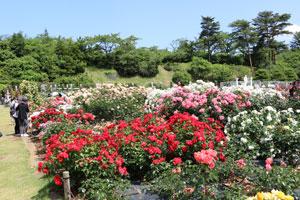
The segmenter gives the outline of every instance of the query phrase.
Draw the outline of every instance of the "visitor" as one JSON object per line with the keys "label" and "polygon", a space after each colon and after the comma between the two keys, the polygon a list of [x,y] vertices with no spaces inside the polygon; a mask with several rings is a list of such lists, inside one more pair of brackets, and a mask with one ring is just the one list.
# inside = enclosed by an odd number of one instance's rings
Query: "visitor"
{"label": "visitor", "polygon": [[17,107],[16,106],[16,111],[18,111],[18,116],[19,130],[22,138],[23,137],[27,137],[29,136],[25,131],[25,123],[27,120],[27,115],[29,111],[29,109],[27,105],[27,104],[24,103],[23,98],[24,97],[18,97],[18,101],[19,103]]}
{"label": "visitor", "polygon": [[15,120],[13,116],[14,112],[14,105],[16,102],[15,96],[14,98],[13,96],[10,100],[9,107],[10,105],[10,115],[12,123],[11,124],[15,123]]}
{"label": "visitor", "polygon": [[[24,120],[25,129],[24,127],[25,132],[25,135],[29,134],[28,133],[28,119],[27,118],[25,119]],[[25,105],[26,104],[28,108],[28,100],[27,97],[23,97],[23,101]]]}
{"label": "visitor", "polygon": [[62,94],[60,93],[59,92],[56,98],[57,101],[61,101],[62,99]]}
{"label": "visitor", "polygon": [[18,101],[15,101],[12,106],[12,115],[14,119],[15,123],[15,127],[14,128],[15,132],[15,136],[20,136],[20,131],[19,126],[18,115],[19,113],[16,108],[18,107],[19,101],[21,101],[22,97],[18,97]]}
{"label": "visitor", "polygon": [[3,95],[1,98],[1,104],[4,105],[5,99],[5,97]]}

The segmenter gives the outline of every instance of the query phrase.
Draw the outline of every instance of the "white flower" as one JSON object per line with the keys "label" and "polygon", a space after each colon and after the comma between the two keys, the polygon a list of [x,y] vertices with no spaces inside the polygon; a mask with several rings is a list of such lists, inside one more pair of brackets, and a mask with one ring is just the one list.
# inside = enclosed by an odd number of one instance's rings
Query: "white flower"
{"label": "white flower", "polygon": [[241,140],[244,144],[245,143],[248,141],[246,138],[241,138]]}
{"label": "white flower", "polygon": [[263,122],[261,121],[259,121],[260,125],[263,126]]}
{"label": "white flower", "polygon": [[272,118],[270,114],[270,112],[267,116],[267,120],[270,121],[272,120]]}
{"label": "white flower", "polygon": [[249,150],[253,150],[254,148],[254,147],[250,145],[248,148]]}
{"label": "white flower", "polygon": [[246,121],[249,125],[252,121],[251,119],[247,119]]}

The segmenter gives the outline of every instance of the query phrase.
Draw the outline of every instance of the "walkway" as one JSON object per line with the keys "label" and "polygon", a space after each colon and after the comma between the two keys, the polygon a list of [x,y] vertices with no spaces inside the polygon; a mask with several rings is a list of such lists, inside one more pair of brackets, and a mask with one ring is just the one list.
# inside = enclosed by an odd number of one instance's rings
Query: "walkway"
{"label": "walkway", "polygon": [[13,200],[46,199],[50,199],[48,193],[49,187],[46,186],[49,182],[49,179],[43,178],[40,176],[42,175],[37,172],[37,168],[33,162],[30,162],[30,154],[26,144],[33,144],[29,143],[29,138],[14,137],[13,125],[11,123],[11,119],[9,115],[9,109],[4,107],[3,105],[0,105],[0,131],[3,135],[0,139],[0,200]]}

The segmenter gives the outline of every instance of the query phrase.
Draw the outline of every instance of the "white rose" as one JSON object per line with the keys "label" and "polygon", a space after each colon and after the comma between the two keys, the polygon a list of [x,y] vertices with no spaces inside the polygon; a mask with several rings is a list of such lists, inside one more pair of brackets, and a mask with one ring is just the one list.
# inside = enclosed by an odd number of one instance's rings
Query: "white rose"
{"label": "white rose", "polygon": [[253,150],[254,148],[254,147],[250,145],[248,148],[249,150]]}
{"label": "white rose", "polygon": [[245,138],[241,138],[241,141],[244,143],[248,142],[247,141],[247,139]]}

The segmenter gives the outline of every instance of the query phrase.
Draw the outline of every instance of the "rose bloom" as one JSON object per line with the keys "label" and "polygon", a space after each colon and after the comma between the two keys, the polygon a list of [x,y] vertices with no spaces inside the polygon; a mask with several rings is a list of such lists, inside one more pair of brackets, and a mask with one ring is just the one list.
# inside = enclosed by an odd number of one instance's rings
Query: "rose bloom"
{"label": "rose bloom", "polygon": [[271,165],[273,163],[273,159],[271,158],[267,158],[265,162],[267,163],[265,164]]}
{"label": "rose bloom", "polygon": [[182,161],[182,159],[178,157],[179,158],[175,158],[173,162],[173,163],[175,166],[181,163]]}
{"label": "rose bloom", "polygon": [[267,171],[270,171],[272,169],[271,165],[267,164],[265,166]]}
{"label": "rose bloom", "polygon": [[184,189],[186,193],[187,194],[191,194],[194,190],[194,188],[186,188]]}

